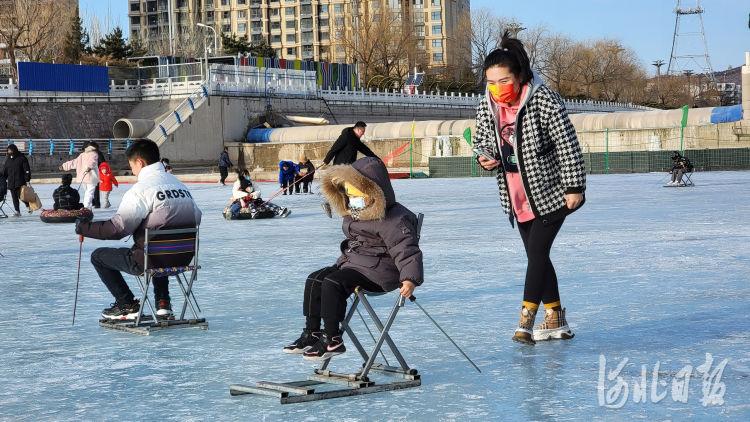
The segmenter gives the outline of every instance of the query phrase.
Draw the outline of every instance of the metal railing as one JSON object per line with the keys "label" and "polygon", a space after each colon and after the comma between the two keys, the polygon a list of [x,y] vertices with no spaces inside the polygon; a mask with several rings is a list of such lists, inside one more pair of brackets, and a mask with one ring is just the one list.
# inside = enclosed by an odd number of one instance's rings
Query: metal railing
{"label": "metal railing", "polygon": [[199,85],[199,87],[189,94],[169,115],[156,125],[154,131],[158,134],[154,137],[150,133],[149,138],[157,142],[165,138],[178,129],[185,119],[192,115],[194,111],[202,105],[208,99],[209,93],[204,85]]}
{"label": "metal railing", "polygon": [[[30,156],[39,155],[46,155],[63,154],[74,155],[80,153],[83,149],[86,143],[90,141],[96,141],[101,151],[110,154],[125,151],[130,145],[131,139],[113,138],[108,139],[102,138],[74,139],[73,138],[63,139],[31,139],[5,138],[6,145],[15,144],[20,151]],[[7,153],[6,148],[0,148],[0,156],[5,156]]]}

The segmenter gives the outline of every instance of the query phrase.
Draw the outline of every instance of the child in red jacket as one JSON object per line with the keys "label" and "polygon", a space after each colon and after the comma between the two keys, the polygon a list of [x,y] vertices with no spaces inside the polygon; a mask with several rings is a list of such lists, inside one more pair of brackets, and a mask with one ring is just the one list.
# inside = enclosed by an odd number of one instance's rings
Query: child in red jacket
{"label": "child in red jacket", "polygon": [[109,208],[111,205],[109,199],[110,192],[112,191],[112,184],[119,188],[119,184],[111,170],[110,166],[105,162],[99,166],[100,192],[102,197],[101,201],[104,208]]}

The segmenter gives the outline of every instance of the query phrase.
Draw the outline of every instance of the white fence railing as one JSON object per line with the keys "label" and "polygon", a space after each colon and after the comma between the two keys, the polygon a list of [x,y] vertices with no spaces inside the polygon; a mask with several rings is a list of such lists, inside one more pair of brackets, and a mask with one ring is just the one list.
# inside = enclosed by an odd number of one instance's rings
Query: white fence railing
{"label": "white fence railing", "polygon": [[303,98],[317,97],[319,92],[317,85],[317,73],[313,71],[307,71],[288,69],[260,68],[254,67],[215,64],[211,66],[209,86],[213,95],[264,96],[305,97]]}

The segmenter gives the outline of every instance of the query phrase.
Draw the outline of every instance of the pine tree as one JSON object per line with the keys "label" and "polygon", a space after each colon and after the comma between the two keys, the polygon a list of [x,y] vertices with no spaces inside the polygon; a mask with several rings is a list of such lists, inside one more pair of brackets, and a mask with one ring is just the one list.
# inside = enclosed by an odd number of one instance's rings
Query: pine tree
{"label": "pine tree", "polygon": [[230,37],[222,34],[222,49],[224,53],[232,55],[248,53],[255,57],[276,58],[276,53],[274,49],[264,41],[256,45],[249,43],[246,37],[238,37],[234,34]]}
{"label": "pine tree", "polygon": [[88,42],[89,44],[89,36],[87,30],[83,27],[83,23],[80,17],[78,8],[77,6],[75,15],[71,19],[71,29],[66,36],[64,45],[63,58],[65,63],[71,63],[75,64],[79,62],[83,54],[89,53]]}
{"label": "pine tree", "polygon": [[106,35],[105,38],[101,39],[98,45],[93,48],[93,53],[98,56],[108,57],[121,60],[127,58],[129,51],[129,47],[123,36],[122,30],[117,26],[111,33]]}

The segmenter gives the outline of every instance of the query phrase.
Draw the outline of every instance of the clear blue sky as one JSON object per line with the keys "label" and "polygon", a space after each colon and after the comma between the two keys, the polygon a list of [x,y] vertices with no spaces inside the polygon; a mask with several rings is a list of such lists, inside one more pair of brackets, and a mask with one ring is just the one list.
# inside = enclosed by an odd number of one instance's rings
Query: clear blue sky
{"label": "clear blue sky", "polygon": [[[659,59],[669,62],[674,31],[676,0],[471,0],[471,9],[475,10],[485,7],[493,9],[498,16],[512,18],[527,28],[541,25],[554,33],[560,33],[576,40],[608,38],[618,40],[625,46],[634,50],[644,66],[648,66],[650,74],[655,70],[651,63]],[[750,51],[750,30],[748,26],[748,15],[750,11],[750,0],[705,0],[700,3],[704,10],[703,22],[708,50],[714,71],[726,70],[728,66],[736,67],[744,64],[744,51]],[[696,18],[682,17],[680,33],[699,31]],[[695,0],[682,0],[682,8],[695,7]],[[701,42],[699,37],[691,37],[684,40]],[[693,54],[694,49],[685,54]]]}
{"label": "clear blue sky", "polygon": [[[472,11],[484,7],[492,8],[498,16],[513,18],[526,27],[544,25],[551,33],[561,33],[575,40],[581,40],[606,38],[615,39],[635,51],[641,62],[653,73],[652,61],[660,59],[668,63],[671,50],[675,19],[674,9],[677,0],[471,0]],[[704,0],[701,4],[704,9],[703,20],[711,63],[715,71],[724,70],[729,66],[735,67],[744,64],[744,51],[750,51],[750,30],[748,26],[748,15],[750,11],[750,0]],[[108,16],[111,16],[112,26],[119,25],[128,34],[127,0],[79,0],[82,13],[98,14],[104,26]],[[697,25],[687,25],[698,21],[687,17],[681,20],[685,28],[682,32],[698,30]],[[695,5],[695,0],[683,0],[683,7]],[[685,42],[697,40],[685,38]],[[696,50],[685,52],[690,55]]]}

